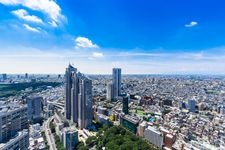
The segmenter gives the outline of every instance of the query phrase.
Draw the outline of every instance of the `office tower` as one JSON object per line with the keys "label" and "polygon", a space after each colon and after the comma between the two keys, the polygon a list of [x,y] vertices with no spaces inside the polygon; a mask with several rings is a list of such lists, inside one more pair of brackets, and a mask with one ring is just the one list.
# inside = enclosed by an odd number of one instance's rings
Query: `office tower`
{"label": "office tower", "polygon": [[6,143],[0,144],[0,149],[3,150],[27,150],[29,146],[29,134],[27,129],[25,129],[23,130],[18,132],[18,134],[16,134],[16,136],[11,139]]}
{"label": "office tower", "polygon": [[195,112],[195,109],[196,101],[191,99],[189,101],[188,99],[188,104],[189,112]]}
{"label": "office tower", "polygon": [[77,72],[77,69],[70,65],[69,66],[66,70],[66,76],[65,74],[66,80],[66,89],[65,87],[66,93],[66,105],[65,103],[66,111],[66,118],[70,120],[78,125],[78,127],[82,129],[87,127],[91,124],[92,120],[93,113],[92,112],[92,81],[79,72]]}
{"label": "office tower", "polygon": [[35,123],[35,122],[39,122],[40,121],[42,116],[41,117],[42,109],[42,104],[41,106],[43,99],[44,98],[37,96],[33,97],[29,97],[26,99],[28,110],[28,120]]}
{"label": "office tower", "polygon": [[28,128],[27,107],[26,105],[15,104],[13,103],[8,104],[4,103],[3,105],[1,102],[0,109],[0,143],[4,143],[8,141],[13,137],[20,131]]}
{"label": "office tower", "polygon": [[28,79],[28,73],[25,73],[25,78]]}
{"label": "office tower", "polygon": [[7,80],[7,74],[3,73],[2,76],[3,80]]}
{"label": "office tower", "polygon": [[107,100],[113,101],[114,99],[113,88],[113,84],[112,83],[108,83],[107,86],[107,95],[106,96]]}
{"label": "office tower", "polygon": [[80,81],[80,91],[78,101],[78,127],[82,129],[85,128],[86,128],[91,124],[92,120],[93,113],[92,110],[92,81],[87,78],[83,76],[81,80]]}
{"label": "office tower", "polygon": [[123,104],[122,110],[124,114],[128,114],[129,112],[128,103],[129,105],[129,98],[130,97],[127,96],[123,97],[122,105]]}
{"label": "office tower", "polygon": [[73,66],[69,64],[68,68],[66,68],[65,77],[65,91],[66,95],[65,108],[65,117],[70,120],[71,118],[71,96],[72,80],[72,75],[75,71],[76,74],[77,69],[73,67]]}
{"label": "office tower", "polygon": [[121,95],[121,69],[119,68],[113,68],[113,73],[112,77],[113,89],[114,98],[115,98]]}
{"label": "office tower", "polygon": [[69,128],[64,128],[63,135],[63,144],[66,150],[71,150],[75,149],[76,146],[78,142],[78,132],[76,128],[71,128],[67,127]]}

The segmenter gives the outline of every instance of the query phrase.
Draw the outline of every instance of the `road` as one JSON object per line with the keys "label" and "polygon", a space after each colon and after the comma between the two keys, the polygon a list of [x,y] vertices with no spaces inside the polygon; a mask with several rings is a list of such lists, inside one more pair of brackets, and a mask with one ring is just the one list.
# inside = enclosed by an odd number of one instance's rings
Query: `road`
{"label": "road", "polygon": [[50,145],[50,150],[57,150],[55,143],[55,140],[53,134],[51,132],[50,127],[50,123],[54,118],[54,116],[51,117],[47,120],[44,122],[43,127],[45,131],[46,138],[48,142],[49,147]]}

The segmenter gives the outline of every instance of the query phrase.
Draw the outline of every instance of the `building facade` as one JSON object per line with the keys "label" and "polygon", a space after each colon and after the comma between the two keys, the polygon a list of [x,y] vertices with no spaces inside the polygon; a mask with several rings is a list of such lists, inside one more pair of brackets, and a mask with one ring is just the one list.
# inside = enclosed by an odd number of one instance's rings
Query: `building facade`
{"label": "building facade", "polygon": [[113,68],[112,73],[112,78],[113,90],[114,98],[115,98],[121,95],[121,69],[119,68]]}
{"label": "building facade", "polygon": [[5,104],[1,106],[0,107],[0,143],[5,142],[6,142],[16,135],[18,132],[24,129],[27,129],[28,127],[27,109],[27,107],[26,105],[12,104]]}
{"label": "building facade", "polygon": [[66,93],[65,114],[67,119],[72,121],[74,123],[81,129],[86,128],[91,124],[93,116],[92,105],[92,81],[82,74],[78,72],[77,73],[77,69],[70,65],[69,66],[66,70],[66,76],[65,74],[66,80],[65,87]]}
{"label": "building facade", "polygon": [[41,121],[42,115],[41,116],[42,112],[42,104],[43,98],[39,96],[34,96],[36,97],[29,97],[26,99],[27,103],[28,111],[28,120],[32,122],[38,122],[40,119]]}
{"label": "building facade", "polygon": [[75,149],[76,146],[78,142],[78,131],[74,128],[64,128],[63,135],[63,144],[66,150],[71,150]]}
{"label": "building facade", "polygon": [[123,102],[123,105],[122,110],[124,114],[128,114],[129,112],[129,105],[128,107],[129,101],[129,96],[124,96],[123,99],[122,104]]}
{"label": "building facade", "polygon": [[27,129],[25,129],[19,132],[18,133],[16,136],[6,143],[2,144],[0,144],[0,149],[3,150],[28,150],[29,144],[29,134]]}

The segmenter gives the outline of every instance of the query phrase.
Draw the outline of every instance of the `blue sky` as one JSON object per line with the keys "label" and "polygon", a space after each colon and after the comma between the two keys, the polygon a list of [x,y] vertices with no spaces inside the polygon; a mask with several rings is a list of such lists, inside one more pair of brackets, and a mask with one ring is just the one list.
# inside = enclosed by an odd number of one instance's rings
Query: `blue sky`
{"label": "blue sky", "polygon": [[121,67],[124,73],[142,73],[183,74],[192,73],[209,74],[225,74],[225,68],[225,25],[225,1],[219,0],[156,0],[100,0],[96,1],[90,0],[75,0],[71,1],[65,0],[0,0],[0,72],[13,73],[63,73],[68,63],[72,63],[83,72],[88,73],[111,73],[111,67]]}

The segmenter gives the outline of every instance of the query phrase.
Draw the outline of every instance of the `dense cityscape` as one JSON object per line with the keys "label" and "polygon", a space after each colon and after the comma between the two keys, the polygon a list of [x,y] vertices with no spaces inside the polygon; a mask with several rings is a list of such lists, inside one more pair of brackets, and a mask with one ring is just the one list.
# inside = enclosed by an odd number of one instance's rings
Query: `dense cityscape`
{"label": "dense cityscape", "polygon": [[94,0],[0,0],[0,150],[225,150],[225,0]]}
{"label": "dense cityscape", "polygon": [[198,150],[225,149],[225,135],[224,131],[225,125],[225,108],[224,104],[225,88],[225,78],[221,76],[191,75],[122,75],[122,68],[112,68],[112,75],[85,75],[79,72],[77,68],[69,64],[65,71],[65,75],[28,75],[27,73],[23,75],[14,75],[2,74],[0,88],[2,92],[10,90],[9,85],[15,85],[14,89],[6,95],[1,95],[0,120],[0,149],[4,150],[19,149],[23,150],[27,149],[31,150],[42,149],[59,150],[63,149],[67,150],[82,149],[143,149],[186,150],[191,149]]}

